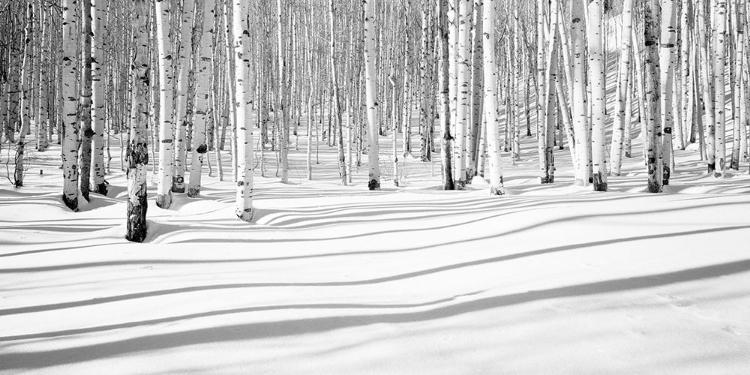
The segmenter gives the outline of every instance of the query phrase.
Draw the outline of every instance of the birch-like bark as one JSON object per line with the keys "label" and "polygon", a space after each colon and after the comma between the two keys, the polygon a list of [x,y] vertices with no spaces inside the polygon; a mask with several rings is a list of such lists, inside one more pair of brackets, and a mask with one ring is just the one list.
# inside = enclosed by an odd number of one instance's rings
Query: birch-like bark
{"label": "birch-like bark", "polygon": [[504,195],[504,191],[500,151],[499,130],[499,123],[497,105],[497,71],[495,59],[495,33],[492,27],[495,19],[495,12],[498,1],[494,0],[488,0],[483,9],[483,24],[486,26],[487,32],[483,33],[484,37],[483,53],[484,103],[485,114],[487,122],[487,148],[489,152],[489,168],[490,190],[490,195]]}
{"label": "birch-like bark", "polygon": [[369,149],[368,156],[368,190],[380,190],[379,152],[378,142],[379,126],[377,119],[377,74],[375,63],[376,55],[376,38],[374,6],[374,0],[363,0],[364,14],[364,48],[366,93]]}
{"label": "birch-like bark", "polygon": [[[21,73],[21,88],[22,92],[21,103],[21,126],[16,145],[14,177],[13,180],[15,187],[22,187],[24,178],[25,170],[24,162],[25,158],[26,135],[30,129],[30,123],[32,83],[31,82],[33,66],[33,51],[34,9],[33,4],[29,3],[26,7],[24,35],[24,42]],[[88,199],[88,193],[84,196]]]}
{"label": "birch-like bark", "polygon": [[63,188],[63,201],[70,210],[77,211],[79,190],[77,185],[78,181],[78,156],[79,138],[78,115],[78,98],[79,94],[76,85],[78,73],[76,52],[77,48],[78,25],[79,21],[76,11],[78,0],[63,0],[63,32],[62,77],[62,88],[61,97],[63,101],[62,119],[64,128],[64,136],[62,142]]}
{"label": "birch-like bark", "polygon": [[662,193],[662,177],[663,179],[661,144],[661,120],[659,114],[659,64],[658,51],[659,47],[658,28],[659,12],[660,8],[659,0],[649,0],[646,4],[645,14],[644,41],[646,56],[646,72],[645,85],[648,123],[645,147],[647,151],[648,191],[652,193]]}
{"label": "birch-like bark", "polygon": [[736,23],[733,27],[736,29],[735,40],[736,47],[735,54],[735,66],[734,93],[733,103],[734,107],[733,134],[733,142],[731,162],[731,169],[739,171],[743,136],[743,130],[745,121],[741,103],[743,96],[742,88],[743,78],[743,70],[747,68],[744,65],[746,46],[746,42],[744,33],[745,25],[745,8],[743,2],[734,0],[733,3],[736,14]]}
{"label": "birch-like bark", "polygon": [[104,139],[106,110],[105,105],[105,73],[101,66],[104,64],[104,55],[106,48],[106,40],[104,37],[107,26],[107,14],[108,0],[92,0],[92,12],[93,16],[92,23],[93,36],[92,43],[93,52],[92,69],[92,116],[93,132],[92,145],[93,151],[92,172],[93,186],[94,192],[98,194],[107,195],[109,185],[105,179],[106,170],[104,162],[104,150],[105,144]]}
{"label": "birch-like bark", "polygon": [[168,209],[172,202],[172,178],[174,166],[173,157],[173,81],[172,48],[169,35],[170,9],[169,0],[156,0],[155,17],[159,64],[159,99],[160,103],[159,112],[159,152],[158,179],[156,205],[161,208]]}
{"label": "birch-like bark", "polygon": [[671,171],[673,148],[672,130],[674,125],[673,106],[673,87],[675,67],[674,62],[676,58],[675,53],[677,40],[676,15],[676,8],[674,0],[662,0],[662,11],[660,45],[659,52],[660,64],[660,88],[661,122],[663,126],[663,144],[662,148],[663,160],[663,185],[668,185]]}
{"label": "birch-like bark", "polygon": [[457,102],[456,145],[458,151],[456,159],[457,180],[455,186],[457,190],[464,190],[468,179],[467,172],[467,131],[469,127],[471,108],[471,37],[471,21],[473,0],[458,0],[458,50],[457,54],[458,74]]}
{"label": "birch-like bark", "polygon": [[714,21],[716,26],[714,38],[713,67],[714,93],[715,123],[715,166],[714,177],[723,177],[726,159],[725,136],[725,121],[726,117],[725,92],[726,39],[727,31],[727,4],[726,0],[713,0]]}
{"label": "birch-like bark", "polygon": [[335,57],[336,53],[335,42],[336,38],[335,29],[335,15],[334,0],[329,0],[330,52],[330,64],[333,93],[333,96],[336,125],[337,153],[339,172],[342,185],[347,186],[346,162],[344,148],[342,112],[341,107],[341,102],[339,92],[338,80]]}
{"label": "birch-like bark", "polygon": [[[471,121],[471,128],[469,132],[467,141],[468,151],[467,183],[471,183],[471,181],[476,174],[478,168],[479,150],[479,144],[481,136],[480,131],[483,121],[483,104],[484,100],[483,87],[483,40],[482,34],[484,33],[483,16],[483,0],[474,0],[472,40],[472,62]],[[487,32],[491,33],[495,31],[488,27]]]}
{"label": "birch-like bark", "polygon": [[148,58],[148,50],[149,46],[147,21],[149,12],[149,2],[145,0],[134,0],[135,9],[134,30],[135,53],[131,66],[131,78],[133,86],[133,96],[131,114],[131,127],[126,160],[128,168],[127,177],[128,194],[127,215],[127,230],[126,239],[135,242],[143,242],[147,234],[146,214],[148,205],[147,198],[147,172],[146,165],[148,164],[147,125],[150,107],[148,103],[150,74],[150,62]]}
{"label": "birch-like bark", "polygon": [[214,0],[204,0],[204,7],[202,20],[197,21],[203,23],[203,28],[200,37],[200,59],[197,65],[195,93],[195,105],[193,117],[193,141],[191,166],[188,188],[188,197],[195,197],[200,195],[203,162],[208,150],[206,142],[209,104],[211,72],[211,63],[213,52],[212,46],[214,29]]}
{"label": "birch-like bark", "polygon": [[618,70],[617,93],[617,99],[614,113],[615,117],[610,155],[611,155],[611,165],[612,175],[619,176],[621,172],[625,127],[630,125],[625,123],[626,110],[631,110],[626,106],[627,98],[627,89],[629,84],[630,62],[630,49],[632,29],[632,8],[633,0],[624,0],[623,4],[622,19],[622,44],[620,50],[620,62]]}
{"label": "birch-like bark", "polygon": [[441,142],[442,186],[443,190],[454,190],[451,156],[452,156],[452,138],[450,129],[451,125],[450,87],[451,81],[449,72],[451,64],[449,60],[450,54],[449,49],[450,45],[449,40],[449,36],[450,32],[447,11],[449,0],[437,0],[438,4],[438,21],[440,37],[440,64],[439,68],[440,102],[440,114]]}
{"label": "birch-like bark", "polygon": [[249,21],[249,4],[243,0],[233,0],[233,36],[235,67],[235,77],[233,90],[234,90],[236,122],[238,175],[235,208],[235,213],[237,217],[246,222],[251,222],[253,215],[252,205],[253,193],[253,145],[252,124],[250,120],[250,115],[252,110],[251,75],[251,66],[250,61],[252,57]]}
{"label": "birch-like bark", "polygon": [[605,72],[605,64],[602,43],[603,0],[594,0],[589,3],[589,19],[591,23],[589,31],[588,45],[589,51],[589,65],[591,73],[592,111],[591,115],[592,127],[593,187],[595,191],[607,191],[607,162],[605,128],[606,115]]}
{"label": "birch-like bark", "polygon": [[187,126],[190,119],[187,118],[187,104],[189,100],[188,95],[190,68],[193,52],[193,43],[191,42],[193,29],[195,0],[183,0],[180,28],[180,36],[178,82],[177,88],[178,92],[175,116],[176,127],[174,171],[173,172],[172,191],[176,193],[185,193],[185,171],[187,150],[190,146],[187,141]]}
{"label": "birch-like bark", "polygon": [[[286,44],[284,38],[284,24],[283,19],[287,14],[282,5],[283,0],[277,0],[277,40],[278,74],[277,78],[278,84],[278,93],[277,106],[274,112],[275,120],[279,127],[281,132],[280,147],[280,179],[282,183],[288,183],[288,154],[289,132],[287,91],[287,71]],[[331,136],[329,131],[329,138]]]}
{"label": "birch-like bark", "polygon": [[572,58],[573,70],[573,96],[572,103],[573,121],[576,137],[577,166],[575,176],[575,185],[584,187],[589,185],[590,175],[589,160],[588,156],[591,148],[587,123],[587,96],[586,89],[585,44],[584,0],[572,0],[571,17],[571,38],[573,49]]}
{"label": "birch-like bark", "polygon": [[681,91],[681,122],[678,126],[682,131],[678,140],[678,146],[680,150],[684,150],[686,146],[685,139],[686,141],[685,131],[692,135],[693,113],[693,87],[690,63],[692,50],[689,37],[690,33],[689,23],[691,22],[692,8],[687,1],[681,6],[680,23],[680,43],[681,71],[680,75],[682,80],[680,89]]}

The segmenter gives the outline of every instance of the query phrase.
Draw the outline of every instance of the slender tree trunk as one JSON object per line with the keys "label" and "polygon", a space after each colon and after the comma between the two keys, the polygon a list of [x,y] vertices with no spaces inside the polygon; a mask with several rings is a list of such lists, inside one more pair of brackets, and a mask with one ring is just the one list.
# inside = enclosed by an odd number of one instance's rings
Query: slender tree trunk
{"label": "slender tree trunk", "polygon": [[457,190],[464,190],[468,179],[467,172],[467,131],[469,127],[471,108],[471,40],[470,38],[471,34],[472,0],[458,0],[459,4],[458,11],[458,50],[457,54],[458,74],[457,102],[456,145],[458,152],[456,160],[457,180],[455,184]]}
{"label": "slender tree trunk", "polygon": [[620,51],[620,61],[618,73],[617,92],[617,98],[615,111],[615,118],[611,149],[610,153],[611,157],[611,161],[612,175],[619,176],[621,171],[625,127],[630,125],[625,123],[626,111],[630,110],[626,105],[627,99],[627,89],[629,84],[630,62],[630,49],[632,29],[632,0],[625,0],[623,4],[622,29],[622,45]]}
{"label": "slender tree trunk", "polygon": [[252,74],[250,60],[253,56],[250,43],[249,6],[245,0],[233,0],[233,36],[235,67],[235,74],[234,87],[229,89],[235,91],[235,102],[231,104],[235,106],[236,124],[238,174],[235,213],[237,217],[246,222],[251,222],[253,215],[252,205],[253,193],[253,138],[250,112],[252,108],[251,78]]}
{"label": "slender tree trunk", "polygon": [[589,19],[591,23],[588,41],[589,53],[589,64],[591,72],[592,110],[591,116],[592,126],[592,146],[594,191],[607,191],[607,160],[605,136],[606,105],[605,84],[605,70],[606,64],[603,53],[602,40],[603,0],[594,0],[589,3]]}
{"label": "slender tree trunk", "polygon": [[148,103],[150,75],[150,63],[147,52],[149,47],[147,19],[149,12],[149,2],[145,0],[135,0],[134,40],[136,49],[131,67],[131,77],[134,89],[132,102],[130,139],[127,152],[127,160],[128,170],[127,174],[128,184],[127,227],[126,239],[135,242],[143,242],[147,234],[146,214],[148,205],[147,198],[147,175],[146,164],[148,164],[147,125],[149,114],[149,107]]}
{"label": "slender tree trunk", "polygon": [[167,209],[171,206],[172,200],[171,184],[174,165],[172,150],[173,142],[172,115],[173,99],[172,54],[169,34],[170,6],[167,0],[156,0],[156,10],[155,15],[156,21],[159,62],[160,105],[159,112],[160,123],[159,128],[159,176],[156,203],[159,208]]}
{"label": "slender tree trunk", "polygon": [[658,51],[659,47],[658,28],[659,12],[660,6],[658,0],[650,0],[646,2],[645,17],[645,27],[644,32],[646,56],[646,90],[648,119],[646,140],[648,181],[648,191],[652,193],[658,193],[662,192],[663,165],[661,149],[661,120],[659,114],[659,66]]}
{"label": "slender tree trunk", "polygon": [[376,100],[377,90],[377,73],[375,65],[376,33],[374,21],[374,0],[363,0],[364,12],[364,43],[366,91],[369,146],[368,159],[369,174],[368,177],[368,190],[380,190],[379,152],[378,142],[379,128],[377,121],[377,104]]}
{"label": "slender tree trunk", "polygon": [[716,24],[714,39],[714,44],[715,48],[712,59],[713,63],[714,97],[715,119],[715,168],[714,175],[717,177],[723,177],[726,157],[725,136],[726,105],[725,102],[725,75],[726,55],[727,5],[726,0],[713,0],[714,20]]}
{"label": "slender tree trunk", "polygon": [[742,91],[743,85],[743,70],[747,69],[744,64],[746,47],[745,46],[746,42],[744,34],[745,24],[744,2],[734,0],[733,4],[737,15],[735,27],[737,31],[735,40],[736,40],[735,62],[734,97],[733,146],[732,150],[731,167],[734,170],[739,171],[740,165],[742,144],[744,139],[743,134],[745,119],[741,104],[744,96]]}
{"label": "slender tree trunk", "polygon": [[452,148],[451,123],[450,89],[451,81],[449,72],[451,65],[449,60],[450,54],[449,49],[450,45],[449,40],[449,36],[450,32],[447,12],[449,0],[437,0],[438,4],[438,19],[440,42],[440,63],[439,67],[440,103],[441,152],[442,178],[442,186],[443,190],[454,190],[451,156],[453,152]]}
{"label": "slender tree trunk", "polygon": [[74,211],[78,210],[78,149],[79,145],[78,108],[78,92],[76,86],[76,78],[78,74],[76,53],[77,47],[78,24],[79,20],[76,11],[78,0],[63,0],[63,49],[62,88],[63,108],[64,136],[62,141],[63,187],[63,201],[68,208]]}
{"label": "slender tree trunk", "polygon": [[484,33],[483,57],[484,99],[484,107],[487,123],[487,144],[490,158],[489,163],[490,191],[490,195],[503,195],[504,193],[499,137],[499,123],[497,105],[497,71],[495,59],[495,33],[492,27],[495,17],[495,12],[498,1],[494,0],[488,0],[483,9],[483,22],[487,27],[488,32]]}
{"label": "slender tree trunk", "polygon": [[675,51],[677,43],[676,8],[674,0],[663,0],[662,5],[662,12],[660,46],[659,50],[660,58],[660,88],[661,122],[663,125],[663,185],[668,185],[671,172],[673,145],[672,133],[674,122],[673,109],[673,93]]}
{"label": "slender tree trunk", "polygon": [[107,26],[107,14],[108,0],[92,0],[92,11],[94,15],[92,24],[93,34],[93,53],[94,57],[92,61],[92,98],[93,106],[92,110],[93,138],[93,166],[92,175],[94,192],[106,196],[108,191],[108,184],[105,178],[106,170],[104,162],[104,149],[105,145],[104,138],[106,116],[105,109],[105,74],[102,68],[106,46],[104,37]]}
{"label": "slender tree trunk", "polygon": [[580,186],[588,186],[590,178],[589,160],[588,156],[591,146],[589,139],[587,120],[586,70],[585,65],[585,47],[584,0],[572,0],[571,20],[571,36],[573,48],[573,114],[573,123],[576,136],[577,165],[575,176],[575,185]]}
{"label": "slender tree trunk", "polygon": [[335,29],[335,16],[334,0],[329,0],[330,40],[330,53],[331,75],[333,91],[334,111],[335,111],[337,148],[338,164],[340,177],[342,185],[347,186],[346,162],[344,150],[343,127],[338,81],[335,56],[336,54],[335,42],[336,38]]}
{"label": "slender tree trunk", "polygon": [[208,149],[207,143],[208,103],[211,87],[210,83],[211,75],[211,58],[213,54],[214,14],[214,0],[204,0],[203,18],[197,22],[203,22],[203,28],[200,34],[200,59],[197,65],[196,83],[195,90],[196,96],[193,120],[194,132],[190,176],[188,188],[188,197],[196,197],[200,195],[202,174],[202,169]]}
{"label": "slender tree trunk", "polygon": [[[289,125],[287,120],[288,112],[287,103],[287,60],[285,56],[286,46],[284,39],[284,25],[283,18],[287,13],[282,6],[283,0],[277,0],[277,26],[278,56],[278,94],[277,107],[274,111],[275,120],[279,127],[281,132],[280,147],[280,165],[281,173],[280,178],[282,183],[288,183],[288,159]],[[329,131],[329,137],[331,136]]]}
{"label": "slender tree trunk", "polygon": [[183,7],[181,15],[180,34],[178,90],[176,110],[175,115],[177,133],[176,135],[174,169],[172,185],[172,192],[179,193],[185,193],[185,180],[184,182],[187,150],[190,146],[187,136],[187,124],[191,121],[187,116],[187,104],[190,99],[188,96],[188,90],[190,75],[190,68],[193,52],[193,43],[191,42],[195,4],[194,0],[183,0]]}

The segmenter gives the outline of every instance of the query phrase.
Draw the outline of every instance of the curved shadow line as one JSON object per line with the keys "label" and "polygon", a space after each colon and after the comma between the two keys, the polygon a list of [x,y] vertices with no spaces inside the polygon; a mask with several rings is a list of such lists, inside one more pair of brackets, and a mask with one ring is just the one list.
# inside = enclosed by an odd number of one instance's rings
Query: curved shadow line
{"label": "curved shadow line", "polygon": [[334,282],[286,283],[242,283],[207,285],[134,293],[84,300],[6,309],[0,310],[0,316],[29,313],[104,304],[113,302],[175,294],[214,290],[272,287],[337,287],[370,285],[397,281],[468,267],[490,264],[533,256],[616,243],[674,237],[693,234],[711,233],[750,228],[750,225],[742,226],[718,228],[652,235],[648,235],[616,239],[598,241],[580,244],[574,244],[527,252],[477,260],[384,277],[363,280]]}
{"label": "curved shadow line", "polygon": [[736,274],[750,271],[750,259],[666,273],[588,283],[542,290],[488,297],[435,308],[431,310],[412,312],[349,315],[242,324],[197,329],[132,338],[112,342],[69,348],[0,354],[0,370],[39,368],[125,355],[129,353],[148,352],[191,345],[263,339],[317,333],[376,324],[402,324],[448,318],[465,314],[538,301],[635,290]]}

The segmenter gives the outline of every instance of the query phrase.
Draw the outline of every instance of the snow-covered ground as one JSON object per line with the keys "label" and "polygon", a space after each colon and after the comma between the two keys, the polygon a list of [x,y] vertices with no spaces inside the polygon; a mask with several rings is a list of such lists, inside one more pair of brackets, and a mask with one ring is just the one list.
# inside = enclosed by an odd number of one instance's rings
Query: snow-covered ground
{"label": "snow-covered ground", "polygon": [[[149,236],[143,245],[125,242],[125,179],[115,158],[109,197],[96,196],[76,214],[62,206],[59,146],[35,155],[24,189],[0,185],[0,373],[87,374],[497,374],[506,373],[631,374],[640,373],[750,374],[750,177],[741,173],[721,179],[705,176],[696,151],[677,151],[677,170],[664,194],[645,194],[646,174],[639,158],[626,160],[623,177],[610,178],[610,193],[595,193],[573,187],[568,150],[557,151],[557,184],[545,186],[537,184],[535,138],[524,138],[523,160],[515,165],[503,159],[508,196],[490,197],[485,181],[476,181],[467,191],[439,191],[440,164],[407,160],[399,188],[391,186],[389,138],[382,138],[383,190],[366,191],[366,165],[358,169],[353,186],[339,186],[333,150],[323,145],[313,182],[304,178],[304,136],[300,136],[301,150],[293,151],[289,185],[256,174],[256,223],[247,225],[233,216],[234,185],[227,168],[225,182],[205,175],[200,199],[177,195],[172,210],[156,208],[153,178],[149,194]],[[633,154],[641,155],[638,141]]]}

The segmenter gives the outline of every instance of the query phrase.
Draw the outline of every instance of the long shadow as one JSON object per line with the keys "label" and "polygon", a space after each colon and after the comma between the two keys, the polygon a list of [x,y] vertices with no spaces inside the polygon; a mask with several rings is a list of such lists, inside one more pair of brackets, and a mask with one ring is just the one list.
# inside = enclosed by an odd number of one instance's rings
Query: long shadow
{"label": "long shadow", "polygon": [[147,320],[82,328],[32,334],[0,337],[1,342],[57,337],[106,331],[120,329],[174,322],[184,320],[255,312],[285,310],[306,309],[327,309],[331,310],[362,309],[403,309],[433,306],[454,301],[460,298],[478,294],[482,292],[473,292],[422,303],[408,304],[304,304],[260,306],[229,309],[174,316]]}
{"label": "long shadow", "polygon": [[403,280],[443,272],[469,267],[484,265],[528,257],[566,251],[626,242],[675,237],[686,235],[722,232],[750,228],[750,225],[678,232],[673,233],[639,236],[590,242],[556,247],[465,262],[383,277],[352,281],[293,283],[238,283],[195,286],[143,292],[52,304],[21,307],[0,310],[0,316],[29,313],[104,304],[114,302],[167,295],[202,291],[270,287],[343,287],[371,285]]}
{"label": "long shadow", "polygon": [[112,342],[69,348],[0,354],[0,370],[30,369],[54,366],[142,352],[149,352],[191,345],[263,339],[317,333],[376,324],[402,324],[448,318],[469,313],[494,309],[526,303],[553,299],[575,297],[635,290],[737,274],[750,271],[750,259],[667,273],[612,280],[483,298],[435,308],[427,311],[349,315],[267,322],[239,324],[138,337]]}

